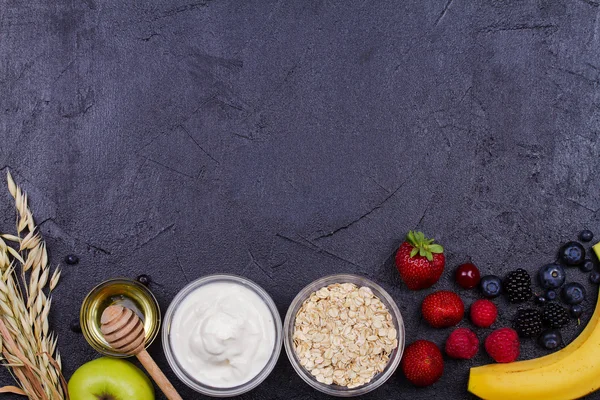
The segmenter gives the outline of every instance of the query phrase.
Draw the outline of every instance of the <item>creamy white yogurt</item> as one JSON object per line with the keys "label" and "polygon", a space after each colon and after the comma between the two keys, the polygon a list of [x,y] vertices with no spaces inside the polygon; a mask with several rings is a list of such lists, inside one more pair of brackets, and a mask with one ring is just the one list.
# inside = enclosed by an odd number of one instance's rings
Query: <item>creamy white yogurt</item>
{"label": "creamy white yogurt", "polygon": [[227,388],[244,384],[256,376],[267,364],[274,349],[276,332],[272,314],[267,305],[254,291],[240,284],[232,282],[214,282],[200,286],[186,296],[175,311],[171,327],[170,338],[173,354],[180,365],[190,376],[203,384],[220,388]]}

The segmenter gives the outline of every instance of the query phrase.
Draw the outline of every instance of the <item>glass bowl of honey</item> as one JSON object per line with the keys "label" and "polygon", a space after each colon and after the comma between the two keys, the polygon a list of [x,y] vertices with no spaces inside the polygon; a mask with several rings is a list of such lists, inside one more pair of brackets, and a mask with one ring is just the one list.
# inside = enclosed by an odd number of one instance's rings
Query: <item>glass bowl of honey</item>
{"label": "glass bowl of honey", "polygon": [[115,278],[104,282],[93,288],[83,301],[80,313],[80,323],[83,335],[89,344],[100,353],[107,356],[123,358],[129,356],[115,352],[104,338],[101,331],[101,317],[103,310],[112,305],[119,305],[131,309],[143,321],[146,338],[145,343],[146,348],[151,345],[160,331],[161,317],[160,309],[157,300],[149,289],[137,281],[125,278]]}

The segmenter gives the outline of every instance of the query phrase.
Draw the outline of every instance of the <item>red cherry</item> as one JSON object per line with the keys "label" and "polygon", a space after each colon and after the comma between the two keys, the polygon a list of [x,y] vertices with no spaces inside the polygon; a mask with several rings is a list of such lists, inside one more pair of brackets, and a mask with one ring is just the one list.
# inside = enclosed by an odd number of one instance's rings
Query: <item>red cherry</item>
{"label": "red cherry", "polygon": [[462,287],[466,289],[470,289],[476,286],[480,281],[480,273],[477,267],[472,263],[464,263],[457,268],[455,278],[458,284]]}

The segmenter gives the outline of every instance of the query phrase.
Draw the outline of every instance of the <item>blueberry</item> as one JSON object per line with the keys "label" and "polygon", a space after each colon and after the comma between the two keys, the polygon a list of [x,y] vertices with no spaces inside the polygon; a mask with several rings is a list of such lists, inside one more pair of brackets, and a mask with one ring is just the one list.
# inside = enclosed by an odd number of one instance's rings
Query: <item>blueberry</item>
{"label": "blueberry", "polygon": [[584,301],[586,293],[585,288],[580,284],[575,282],[571,282],[566,284],[562,289],[561,296],[564,302],[570,305],[578,304]]}
{"label": "blueberry", "polygon": [[582,272],[589,272],[593,270],[594,268],[594,263],[592,260],[588,259],[586,259],[579,267]]}
{"label": "blueberry", "polygon": [[70,254],[65,257],[65,263],[69,265],[73,265],[78,264],[79,260],[79,259],[76,255],[72,254]]}
{"label": "blueberry", "polygon": [[545,296],[548,301],[553,301],[557,298],[557,294],[556,291],[552,290],[547,290]]}
{"label": "blueberry", "polygon": [[137,281],[146,286],[150,286],[148,285],[152,282],[151,277],[145,274],[141,274],[143,275],[139,275],[136,279]]}
{"label": "blueberry", "polygon": [[571,317],[575,319],[579,318],[583,313],[583,307],[580,305],[572,305],[569,310]]}
{"label": "blueberry", "polygon": [[535,303],[541,305],[545,304],[545,303],[547,299],[543,296],[537,296],[535,299]]}
{"label": "blueberry", "polygon": [[584,230],[579,233],[579,239],[584,242],[590,242],[593,238],[594,235],[593,235],[592,231],[588,230]]}
{"label": "blueberry", "polygon": [[545,289],[554,289],[558,288],[564,284],[566,277],[563,267],[557,264],[548,264],[539,269],[538,275],[538,279],[541,286]]}
{"label": "blueberry", "polygon": [[79,319],[73,319],[70,323],[70,330],[76,333],[81,333],[82,331],[82,330]]}
{"label": "blueberry", "polygon": [[482,293],[484,297],[491,298],[495,298],[501,293],[502,283],[501,279],[499,277],[492,275],[487,275],[482,277],[480,281],[480,288]]}
{"label": "blueberry", "polygon": [[584,246],[577,242],[571,241],[565,244],[560,248],[559,252],[559,256],[562,261],[567,265],[571,266],[578,265],[582,263],[585,257],[585,251]]}
{"label": "blueberry", "polygon": [[549,350],[556,349],[562,342],[562,338],[561,334],[559,330],[553,329],[554,330],[549,330],[542,333],[539,338],[539,342],[541,346]]}
{"label": "blueberry", "polygon": [[594,271],[590,273],[589,278],[590,282],[594,284],[600,284],[600,272],[596,271]]}

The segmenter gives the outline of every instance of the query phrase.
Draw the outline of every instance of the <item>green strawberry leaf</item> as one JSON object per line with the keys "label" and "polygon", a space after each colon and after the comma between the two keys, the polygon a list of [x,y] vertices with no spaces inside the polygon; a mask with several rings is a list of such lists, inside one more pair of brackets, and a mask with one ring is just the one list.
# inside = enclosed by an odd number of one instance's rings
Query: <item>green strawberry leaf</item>
{"label": "green strawberry leaf", "polygon": [[415,236],[413,231],[409,231],[407,235],[407,241],[413,245],[414,246],[416,246],[416,241]]}
{"label": "green strawberry leaf", "polygon": [[444,250],[442,246],[438,244],[433,244],[428,246],[428,250],[432,253],[443,253]]}
{"label": "green strawberry leaf", "polygon": [[434,243],[434,239],[426,238],[423,232],[410,230],[407,234],[406,241],[413,246],[413,248],[410,253],[411,258],[418,254],[422,257],[426,257],[429,261],[433,260],[433,253],[438,254],[443,253],[444,250],[442,246]]}

